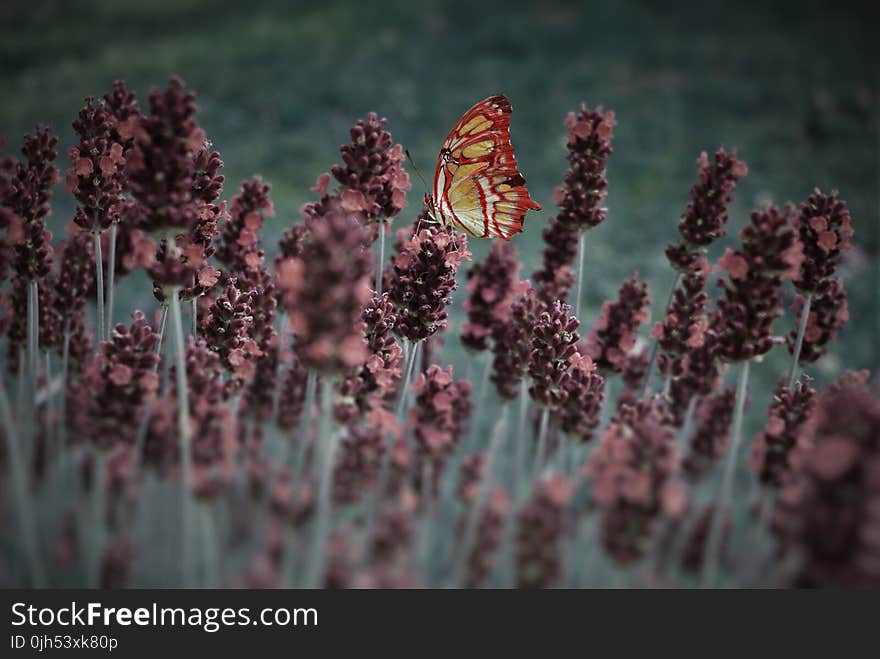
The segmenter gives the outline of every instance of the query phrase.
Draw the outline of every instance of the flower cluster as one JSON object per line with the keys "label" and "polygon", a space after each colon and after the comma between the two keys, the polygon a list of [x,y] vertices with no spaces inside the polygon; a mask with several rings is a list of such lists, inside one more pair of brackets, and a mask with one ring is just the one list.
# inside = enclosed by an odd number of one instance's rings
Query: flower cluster
{"label": "flower cluster", "polygon": [[[849,320],[849,312],[846,293],[842,281],[836,277],[820,283],[818,292],[812,298],[802,343],[799,361],[803,363],[813,363],[825,354],[829,343],[833,341]],[[799,293],[795,298],[792,307],[799,325],[802,317],[805,297]],[[796,346],[797,331],[793,330],[785,339],[790,352],[793,354]]]}
{"label": "flower cluster", "polygon": [[692,269],[693,262],[700,258],[699,252],[726,233],[724,228],[728,218],[728,206],[732,201],[736,183],[748,173],[746,164],[736,158],[735,154],[727,153],[723,148],[716,151],[711,162],[707,153],[703,151],[697,161],[699,168],[699,180],[691,189],[691,200],[681,218],[679,224],[679,230],[682,239],[680,243],[667,246],[667,257],[672,265],[681,271],[686,272]]}
{"label": "flower cluster", "polygon": [[803,248],[803,260],[799,267],[799,271],[794,281],[795,286],[803,293],[821,293],[822,284],[834,276],[843,251],[853,248],[850,241],[853,234],[850,214],[845,201],[839,199],[837,193],[825,194],[817,189],[809,198],[800,205],[795,222]]}
{"label": "flower cluster", "polygon": [[682,363],[691,349],[700,347],[706,342],[705,334],[709,327],[709,321],[706,313],[709,297],[706,291],[706,277],[699,269],[689,273],[683,278],[681,286],[675,289],[672,300],[666,311],[666,315],[663,321],[658,321],[650,335],[657,340],[660,352],[658,356],[658,366],[661,373],[675,377],[680,376],[683,371]]}
{"label": "flower cluster", "polygon": [[804,443],[810,447],[796,462],[794,478],[783,488],[774,520],[774,526],[785,554],[797,561],[797,569],[791,577],[791,584],[799,587],[880,588],[880,578],[876,569],[880,557],[876,540],[880,527],[876,511],[880,505],[880,481],[877,477],[877,467],[880,456],[880,402],[864,383],[867,374],[846,374],[839,382],[817,398],[813,415],[804,429]]}
{"label": "flower cluster", "polygon": [[81,369],[87,358],[86,350],[91,349],[85,317],[86,298],[94,283],[95,274],[92,247],[92,241],[88,235],[79,231],[74,231],[59,250],[61,260],[59,270],[54,282],[53,308],[62,336],[67,335],[69,343],[69,368],[75,372]]}
{"label": "flower cluster", "polygon": [[570,357],[568,376],[565,382],[565,394],[559,410],[560,428],[566,433],[583,441],[590,441],[599,424],[602,405],[605,397],[604,389],[605,379],[599,374],[595,365],[590,357],[581,355],[576,352]]}
{"label": "flower cluster", "polygon": [[296,341],[296,349],[305,366],[324,372],[343,372],[364,362],[368,353],[360,325],[360,317],[364,305],[370,298],[369,276],[371,268],[371,255],[363,247],[365,230],[358,218],[339,207],[334,207],[325,215],[307,220],[310,239],[304,246],[300,256],[286,259],[279,264],[278,286]]}
{"label": "flower cluster", "polygon": [[418,376],[412,387],[416,394],[415,403],[410,413],[410,420],[422,459],[426,460],[432,467],[432,475],[436,485],[445,462],[462,436],[471,413],[471,383],[466,380],[454,380],[451,366],[444,369],[437,365],[432,365]]}
{"label": "flower cluster", "polygon": [[751,223],[741,231],[742,247],[736,251],[728,249],[717,265],[728,273],[719,283],[725,295],[717,304],[720,313],[719,350],[722,357],[730,361],[743,361],[767,353],[773,346],[771,331],[772,323],[781,313],[781,297],[780,284],[797,276],[803,257],[803,251],[791,224],[791,209],[787,207],[781,211],[773,205],[751,213]]}
{"label": "flower cluster", "polygon": [[488,340],[497,332],[497,328],[508,321],[511,313],[511,304],[518,291],[520,265],[514,244],[506,241],[494,241],[483,263],[474,265],[468,273],[467,299],[463,305],[468,314],[468,320],[462,328],[461,341],[464,346],[475,351],[482,351],[488,348]]}
{"label": "flower cluster", "polygon": [[520,383],[528,372],[530,357],[532,350],[532,331],[539,316],[547,306],[538,299],[535,288],[528,287],[511,305],[510,317],[508,321],[494,328],[493,337],[493,371],[491,378],[496,385],[499,395],[505,399],[512,399],[517,396]]}
{"label": "flower cluster", "polygon": [[653,519],[662,512],[674,517],[683,512],[686,504],[683,490],[675,480],[678,464],[677,452],[674,443],[675,431],[671,423],[671,418],[660,403],[639,400],[634,406],[625,405],[620,408],[601,438],[601,442],[585,467],[585,474],[592,479],[592,495],[603,510],[602,523],[603,544],[610,556],[620,563],[627,564],[642,557],[651,534]]}
{"label": "flower cluster", "polygon": [[159,359],[156,348],[159,337],[141,312],[134,312],[129,328],[120,323],[116,325],[109,340],[101,344],[103,360],[91,362],[79,382],[74,385],[68,397],[77,404],[71,405],[70,414],[76,419],[77,435],[90,438],[97,446],[107,449],[119,443],[133,441],[137,427],[141,421],[145,404],[154,398],[158,390],[159,380],[156,370]]}
{"label": "flower cluster", "polygon": [[562,543],[567,528],[566,508],[574,493],[573,484],[561,474],[537,482],[530,497],[517,516],[516,541],[516,583],[519,588],[549,588],[557,585],[562,575]]}
{"label": "flower cluster", "polygon": [[604,111],[601,107],[591,110],[584,105],[578,113],[570,112],[566,118],[568,158],[569,168],[561,185],[554,191],[554,200],[559,208],[558,214],[541,233],[545,242],[542,267],[532,275],[541,299],[548,304],[566,298],[573,282],[573,276],[570,269],[576,258],[579,232],[596,227],[604,221],[607,212],[604,206],[607,193],[606,163],[612,151],[611,142],[613,128],[616,124],[614,111]]}
{"label": "flower cluster", "polygon": [[[567,400],[571,375],[570,363],[574,361],[579,367],[588,371],[594,366],[573,358],[577,353],[576,345],[579,339],[577,329],[579,324],[577,319],[570,315],[571,306],[557,300],[548,308],[539,314],[533,326],[531,339],[532,345],[528,363],[528,373],[532,382],[529,392],[533,400],[540,406],[556,410]],[[590,375],[580,374],[585,379]]]}
{"label": "flower cluster", "polygon": [[800,451],[807,450],[800,443],[805,440],[802,430],[810,415],[816,392],[810,385],[808,377],[805,381],[797,381],[792,391],[788,387],[784,379],[776,386],[765,427],[753,439],[750,466],[757,474],[762,483],[775,487],[781,486],[793,469],[792,460]]}
{"label": "flower cluster", "polygon": [[266,218],[274,216],[274,208],[269,196],[270,186],[259,177],[255,177],[242,183],[241,190],[231,201],[228,220],[224,224],[214,257],[227,268],[230,273],[240,278],[243,283],[252,284],[249,274],[262,268],[265,253],[259,248],[259,233]]}
{"label": "flower cluster", "polygon": [[688,452],[683,461],[682,467],[689,478],[696,480],[705,475],[716,463],[726,450],[734,411],[735,399],[735,389],[725,388],[719,392],[711,394],[701,400],[697,412],[697,426],[688,442]]}
{"label": "flower cluster", "polygon": [[649,320],[649,300],[647,283],[639,281],[637,272],[620,287],[617,302],[605,301],[602,306],[600,315],[584,342],[583,352],[591,357],[600,369],[619,373],[624,369],[627,356],[635,346],[637,334],[640,325]]}
{"label": "flower cluster", "polygon": [[341,444],[335,467],[333,483],[333,498],[335,503],[339,505],[351,504],[359,500],[370,488],[374,486],[379,474],[382,456],[384,451],[384,437],[377,428],[350,428],[350,434]]}
{"label": "flower cluster", "polygon": [[124,146],[118,133],[118,120],[106,104],[89,97],[73,123],[73,128],[79,138],[79,145],[69,148],[68,154],[71,164],[66,177],[66,191],[73,194],[79,204],[73,221],[85,231],[102,231],[119,219],[124,207],[122,191],[125,180],[125,165]]}
{"label": "flower cluster", "polygon": [[502,540],[506,515],[510,507],[510,502],[506,493],[501,488],[495,488],[488,494],[486,504],[481,511],[477,523],[474,541],[466,560],[466,566],[464,586],[468,588],[477,588],[484,586],[494,565]]}
{"label": "flower cluster", "polygon": [[411,341],[422,341],[447,326],[447,307],[451,302],[451,295],[457,286],[455,276],[461,261],[470,258],[466,238],[462,235],[455,236],[453,229],[446,227],[427,227],[402,242],[400,251],[393,260],[393,276],[388,289],[389,298],[397,310],[396,335]]}
{"label": "flower cluster", "polygon": [[[337,404],[337,417],[349,418],[390,401],[395,393],[397,382],[400,378],[403,353],[400,345],[394,337],[393,332],[396,321],[395,309],[389,300],[386,292],[379,296],[373,296],[372,300],[365,305],[362,315],[368,357],[346,379],[341,388],[348,395],[347,400]],[[340,404],[348,410],[344,411],[339,409]]]}
{"label": "flower cluster", "polygon": [[[334,166],[331,170],[333,176],[343,187],[341,194],[342,203],[347,210],[362,212],[367,219],[395,217],[407,204],[405,195],[411,188],[408,173],[402,168],[405,158],[402,146],[398,144],[394,145],[391,134],[385,128],[386,118],[379,119],[375,113],[370,113],[367,118],[358,120],[350,131],[351,142],[340,147],[343,164]],[[330,178],[324,175],[317,184],[323,196]]]}

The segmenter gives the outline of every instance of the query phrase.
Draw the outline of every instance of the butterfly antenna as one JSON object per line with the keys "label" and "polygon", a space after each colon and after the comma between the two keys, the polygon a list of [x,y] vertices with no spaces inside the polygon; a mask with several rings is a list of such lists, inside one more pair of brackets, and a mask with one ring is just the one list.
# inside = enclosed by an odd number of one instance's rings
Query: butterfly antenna
{"label": "butterfly antenna", "polygon": [[422,182],[426,191],[428,189],[428,185],[425,179],[422,175],[419,169],[416,165],[408,149],[406,149],[405,154],[412,166],[414,171]]}

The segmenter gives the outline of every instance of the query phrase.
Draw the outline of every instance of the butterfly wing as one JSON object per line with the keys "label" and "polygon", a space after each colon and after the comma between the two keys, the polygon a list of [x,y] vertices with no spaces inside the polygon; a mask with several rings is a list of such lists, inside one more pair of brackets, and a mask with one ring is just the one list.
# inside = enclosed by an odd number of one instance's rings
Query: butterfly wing
{"label": "butterfly wing", "polygon": [[508,240],[522,230],[524,216],[528,209],[540,210],[540,205],[530,198],[524,179],[518,170],[509,133],[511,106],[509,101],[504,95],[496,95],[479,102],[466,112],[444,141],[434,176],[434,208],[439,220],[455,226],[469,235],[477,237],[499,237]]}

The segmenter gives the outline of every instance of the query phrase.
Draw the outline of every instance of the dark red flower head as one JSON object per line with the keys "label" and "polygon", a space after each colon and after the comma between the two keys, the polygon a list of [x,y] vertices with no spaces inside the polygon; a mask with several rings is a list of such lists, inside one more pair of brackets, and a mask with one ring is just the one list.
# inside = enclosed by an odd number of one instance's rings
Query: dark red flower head
{"label": "dark red flower head", "polygon": [[532,349],[529,357],[528,371],[533,383],[528,392],[539,406],[556,409],[565,402],[568,392],[568,381],[571,376],[570,367],[572,359],[577,352],[576,345],[579,339],[577,331],[579,323],[575,317],[570,315],[571,307],[563,302],[557,301],[538,315],[532,329],[531,338]]}
{"label": "dark red flower head", "polygon": [[637,271],[621,285],[617,302],[607,301],[603,303],[600,316],[584,343],[582,353],[590,355],[600,370],[605,369],[615,372],[622,372],[626,364],[626,357],[636,345],[637,332],[641,324],[649,320],[649,305],[648,286],[646,282],[639,282]]}
{"label": "dark red flower head", "polygon": [[826,195],[817,189],[807,200],[800,205],[795,222],[803,248],[804,258],[794,284],[801,291],[806,293],[817,292],[821,289],[823,282],[833,277],[843,252],[852,248],[850,240],[853,234],[850,215],[845,201],[839,198],[836,191]]}
{"label": "dark red flower head", "polygon": [[470,350],[481,351],[488,349],[488,343],[498,326],[506,322],[510,316],[512,302],[517,293],[520,267],[515,247],[512,243],[504,241],[493,241],[490,250],[483,263],[474,265],[468,273],[468,282],[467,287],[468,297],[464,304],[464,308],[468,313],[468,320],[462,328],[461,341]]}

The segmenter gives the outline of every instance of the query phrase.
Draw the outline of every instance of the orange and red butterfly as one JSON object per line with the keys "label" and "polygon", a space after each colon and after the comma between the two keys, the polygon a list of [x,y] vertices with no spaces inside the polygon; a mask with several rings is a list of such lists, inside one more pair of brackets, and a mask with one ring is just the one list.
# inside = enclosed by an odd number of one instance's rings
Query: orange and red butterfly
{"label": "orange and red butterfly", "polygon": [[437,222],[454,227],[474,237],[498,237],[509,240],[522,230],[524,217],[528,209],[540,210],[541,206],[530,197],[525,185],[525,180],[518,170],[509,131],[511,104],[505,95],[494,95],[476,104],[465,113],[448,135],[440,151],[433,181],[433,195],[425,195],[425,202],[430,216]]}

